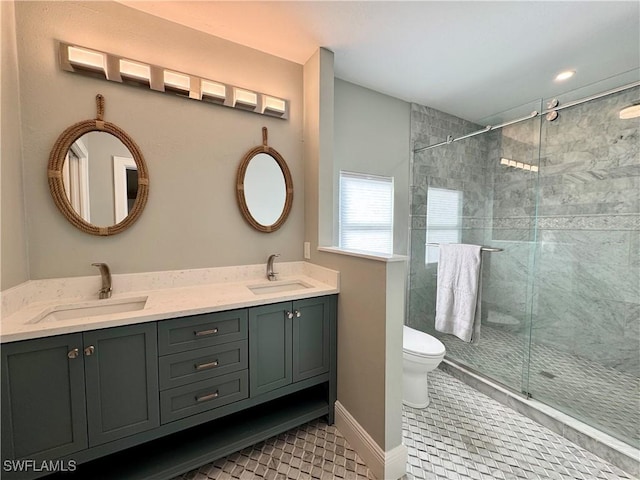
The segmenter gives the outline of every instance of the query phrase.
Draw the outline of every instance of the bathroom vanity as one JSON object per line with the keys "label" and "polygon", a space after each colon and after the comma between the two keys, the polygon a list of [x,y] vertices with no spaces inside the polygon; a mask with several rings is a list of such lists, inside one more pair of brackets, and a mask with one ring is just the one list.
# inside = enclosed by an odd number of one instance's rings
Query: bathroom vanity
{"label": "bathroom vanity", "polygon": [[[20,331],[16,323],[3,324],[2,367],[2,444],[3,478],[32,479],[49,474],[51,470],[73,470],[56,474],[63,478],[167,479],[321,416],[333,423],[333,406],[336,399],[336,326],[337,288],[303,275],[294,282],[267,282],[256,288],[254,279],[217,286],[219,292],[226,292],[227,300],[215,299],[210,292],[210,307],[198,306],[196,314],[185,315],[184,306],[178,314],[166,309],[159,320],[154,312],[152,293],[147,292],[147,306],[133,312],[98,315],[82,329],[81,320],[49,321],[50,329],[43,324],[26,339],[5,342],[13,330]],[[199,285],[174,291],[176,305],[184,304],[185,296],[201,294],[204,289],[216,290],[216,285]],[[8,464],[14,471],[24,464],[6,462],[19,459],[33,461],[28,472],[7,472]],[[228,292],[237,289],[237,299]],[[168,290],[163,290],[163,297],[173,294]],[[301,283],[308,287],[296,290]]]}

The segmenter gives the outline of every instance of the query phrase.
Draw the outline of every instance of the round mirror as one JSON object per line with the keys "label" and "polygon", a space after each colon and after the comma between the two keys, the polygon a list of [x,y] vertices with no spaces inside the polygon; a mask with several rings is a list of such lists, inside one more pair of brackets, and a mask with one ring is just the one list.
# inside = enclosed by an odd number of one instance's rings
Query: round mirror
{"label": "round mirror", "polygon": [[271,232],[277,230],[285,222],[291,208],[293,197],[293,188],[291,176],[285,161],[277,151],[267,145],[266,136],[266,128],[263,128],[263,145],[253,149],[245,155],[238,170],[237,181],[237,197],[240,209],[244,217],[250,225],[262,232]]}
{"label": "round mirror", "polygon": [[134,141],[119,127],[103,120],[104,98],[98,94],[98,118],[77,123],[65,130],[58,139],[50,155],[48,170],[49,185],[56,206],[71,223],[84,232],[96,235],[113,235],[126,229],[139,217],[146,203],[148,192],[148,175],[144,158]]}

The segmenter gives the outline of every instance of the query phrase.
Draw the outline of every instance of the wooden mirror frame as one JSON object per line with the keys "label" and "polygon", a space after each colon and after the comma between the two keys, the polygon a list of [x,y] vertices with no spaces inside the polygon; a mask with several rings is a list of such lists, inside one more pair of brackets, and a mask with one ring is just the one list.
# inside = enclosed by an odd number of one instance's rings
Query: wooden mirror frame
{"label": "wooden mirror frame", "polygon": [[[148,171],[143,155],[134,140],[123,130],[114,124],[103,120],[104,114],[104,97],[99,93],[96,97],[97,111],[97,118],[93,120],[85,120],[70,126],[59,136],[50,154],[47,173],[49,186],[55,205],[69,222],[77,228],[86,233],[102,236],[114,235],[127,229],[138,219],[146,204],[148,196],[149,182]],[[96,226],[84,220],[72,206],[66,195],[62,172],[63,167],[66,156],[73,143],[83,135],[93,131],[106,132],[116,137],[126,146],[133,156],[138,172],[138,189],[136,198],[131,210],[125,219],[120,222],[110,226]]]}
{"label": "wooden mirror frame", "polygon": [[[279,229],[285,222],[290,212],[293,201],[293,184],[291,174],[285,161],[281,155],[274,149],[268,146],[267,137],[268,133],[266,127],[262,127],[263,144],[252,149],[246,153],[241,162],[237,171],[236,190],[236,194],[239,207],[244,218],[252,227],[261,232],[270,233]],[[260,153],[264,153],[270,156],[276,161],[280,168],[284,177],[286,191],[285,202],[282,212],[276,222],[270,225],[264,225],[256,221],[249,209],[245,198],[244,187],[245,174],[251,160]]]}

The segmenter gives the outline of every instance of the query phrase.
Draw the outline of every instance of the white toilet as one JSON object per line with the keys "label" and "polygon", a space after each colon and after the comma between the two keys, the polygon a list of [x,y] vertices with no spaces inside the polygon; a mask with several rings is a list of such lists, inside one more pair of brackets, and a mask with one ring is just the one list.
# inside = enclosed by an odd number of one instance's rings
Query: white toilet
{"label": "white toilet", "polygon": [[444,358],[446,350],[444,345],[436,338],[426,333],[411,328],[405,325],[403,329],[403,403],[414,408],[426,408],[429,403],[427,380],[427,373],[435,369]]}

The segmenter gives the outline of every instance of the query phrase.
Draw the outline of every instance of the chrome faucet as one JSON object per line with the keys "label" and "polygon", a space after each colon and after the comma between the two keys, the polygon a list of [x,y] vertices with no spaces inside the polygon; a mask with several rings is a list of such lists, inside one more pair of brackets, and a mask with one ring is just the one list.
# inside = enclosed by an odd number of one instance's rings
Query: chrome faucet
{"label": "chrome faucet", "polygon": [[95,266],[99,268],[102,280],[102,288],[98,291],[99,299],[107,299],[111,297],[112,291],[112,283],[111,274],[108,265],[105,263],[92,263],[92,266]]}
{"label": "chrome faucet", "polygon": [[275,281],[277,278],[277,272],[273,272],[273,263],[275,258],[281,256],[278,254],[273,254],[268,257],[266,275],[269,281]]}

